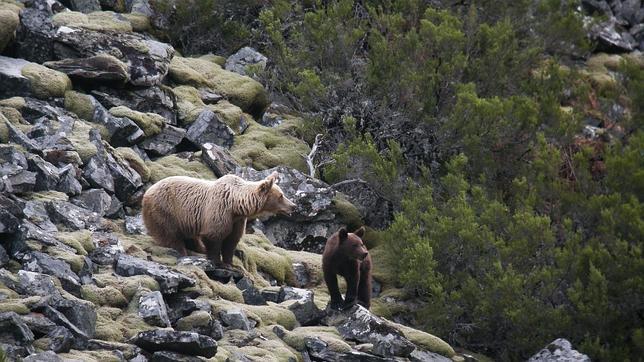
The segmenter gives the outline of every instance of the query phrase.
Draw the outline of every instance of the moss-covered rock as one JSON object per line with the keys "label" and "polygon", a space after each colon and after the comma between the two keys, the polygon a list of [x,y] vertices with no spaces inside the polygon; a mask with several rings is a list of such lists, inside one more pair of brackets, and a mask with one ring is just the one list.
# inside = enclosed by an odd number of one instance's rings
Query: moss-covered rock
{"label": "moss-covered rock", "polygon": [[[274,246],[265,236],[259,233],[249,234],[244,235],[237,248],[244,256],[242,262],[244,269],[256,276],[258,271],[262,271],[269,274],[280,283],[289,282],[293,282],[293,273],[292,262],[285,250]],[[254,281],[258,287],[268,286],[262,277],[256,277]]]}
{"label": "moss-covered rock", "polygon": [[280,305],[269,302],[269,305],[259,306],[249,305],[237,302],[230,301],[222,299],[210,299],[205,300],[211,304],[213,315],[219,315],[220,312],[232,309],[241,309],[246,315],[250,319],[254,320],[257,324],[258,327],[272,325],[274,324],[279,325],[291,331],[298,324],[294,314],[289,310]]}
{"label": "moss-covered rock", "polygon": [[177,100],[177,107],[179,119],[184,126],[193,123],[201,112],[205,107],[205,103],[201,99],[198,89],[194,87],[185,85],[174,87],[172,90]]}
{"label": "moss-covered rock", "polygon": [[592,56],[587,60],[586,64],[589,70],[593,72],[605,72],[609,70],[613,71],[617,71],[623,58],[617,54],[613,54],[599,53]]}
{"label": "moss-covered rock", "polygon": [[20,11],[24,8],[24,4],[20,2],[16,1],[6,0],[2,0],[4,1],[0,1],[0,10],[8,10],[16,14],[17,15],[19,15]]}
{"label": "moss-covered rock", "polygon": [[91,236],[91,232],[88,230],[77,230],[79,231],[65,232],[58,232],[56,236],[58,240],[71,247],[75,249],[79,255],[86,255],[90,252],[95,249]]}
{"label": "moss-covered rock", "polygon": [[68,360],[90,362],[119,362],[123,360],[115,351],[105,350],[89,351],[91,350],[81,351],[72,349],[67,353],[61,353],[57,355],[64,360]]}
{"label": "moss-covered rock", "polygon": [[7,125],[8,121],[9,122],[6,118],[1,112],[0,115],[0,143],[8,143],[9,141],[9,128]]}
{"label": "moss-covered rock", "polygon": [[261,84],[251,78],[227,71],[217,64],[208,60],[197,58],[186,58],[175,56],[172,60],[170,67],[169,74],[174,81],[180,84],[191,85],[197,87],[207,87],[224,96],[234,104],[240,107],[245,111],[254,115],[260,115],[266,108],[269,103],[267,93]]}
{"label": "moss-covered rock", "polygon": [[202,269],[196,266],[185,265],[181,266],[177,266],[176,269],[182,272],[196,281],[195,287],[185,289],[199,291],[199,293],[209,298],[222,298],[229,301],[240,303],[244,301],[242,293],[233,283],[224,284],[210,279]]}
{"label": "moss-covered rock", "polygon": [[18,109],[11,107],[4,107],[0,106],[0,113],[6,117],[6,119],[14,125],[18,126],[27,124],[28,122],[25,121],[20,112]]}
{"label": "moss-covered rock", "polygon": [[0,53],[7,46],[14,36],[19,23],[19,19],[18,14],[13,11],[6,9],[0,9]]}
{"label": "moss-covered rock", "polygon": [[123,307],[127,305],[128,301],[125,297],[119,290],[112,286],[106,286],[102,288],[92,284],[86,284],[81,287],[81,295],[83,299],[90,301],[97,305],[104,306]]}
{"label": "moss-covered rock", "polygon": [[14,299],[0,300],[0,313],[9,312],[14,312],[18,314],[26,314],[30,313],[30,307],[41,301],[41,297],[37,296],[30,297],[19,299]]}
{"label": "moss-covered rock", "polygon": [[277,127],[266,127],[254,121],[249,121],[249,127],[242,135],[235,137],[234,144],[231,150],[231,154],[242,164],[261,170],[283,165],[297,169],[306,173],[307,169],[305,158],[310,151],[310,148],[307,143],[283,131],[290,125],[283,124]]}
{"label": "moss-covered rock", "polygon": [[126,13],[121,15],[130,23],[133,31],[139,32],[143,32],[150,31],[152,27],[151,28],[151,23],[149,17],[145,15],[138,13]]}
{"label": "moss-covered rock", "polygon": [[224,68],[226,62],[226,58],[224,57],[210,53],[200,56],[199,59],[207,60],[208,61],[219,65]]}
{"label": "moss-covered rock", "polygon": [[334,210],[341,223],[346,225],[350,230],[354,230],[358,228],[364,224],[361,217],[360,213],[356,207],[343,195],[337,192],[332,201]]}
{"label": "moss-covered rock", "polygon": [[120,14],[109,11],[99,11],[86,14],[69,10],[68,12],[60,12],[54,15],[52,20],[54,24],[59,26],[78,27],[92,30],[103,31],[130,32],[133,30],[133,26],[127,18]]}
{"label": "moss-covered rock", "polygon": [[65,91],[65,95],[64,105],[65,109],[75,114],[79,117],[83,119],[88,121],[92,121],[93,117],[94,110],[94,106],[89,96],[85,94],[71,90],[66,92]]}
{"label": "moss-covered rock", "polygon": [[214,113],[218,115],[220,119],[230,127],[236,134],[240,134],[242,129],[242,124],[248,124],[249,121],[252,120],[252,116],[245,114],[242,109],[229,102],[225,100],[221,100],[215,104],[206,106],[214,112]]}
{"label": "moss-covered rock", "polygon": [[107,272],[103,273],[94,274],[93,277],[98,287],[103,288],[109,286],[111,286],[119,290],[128,301],[133,297],[140,288],[144,288],[152,291],[156,291],[160,290],[159,283],[150,276],[145,275],[141,275],[126,277],[116,275]]}
{"label": "moss-covered rock", "polygon": [[342,353],[347,352],[351,350],[351,346],[344,341],[335,327],[321,326],[312,326],[310,327],[298,327],[291,331],[281,330],[284,335],[282,338],[289,346],[299,351],[302,351],[306,349],[305,342],[306,338],[318,338],[328,344],[328,349],[335,352]]}
{"label": "moss-covered rock", "polygon": [[438,337],[422,331],[396,323],[390,322],[402,332],[407,339],[421,348],[433,352],[440,354],[447,357],[451,357],[455,355],[454,349],[447,343]]}
{"label": "moss-covered rock", "polygon": [[95,338],[108,341],[119,342],[124,342],[135,335],[140,332],[158,328],[148,324],[134,312],[124,311],[118,308],[110,307],[101,307],[97,309],[97,318]]}
{"label": "moss-covered rock", "polygon": [[36,97],[43,99],[54,97],[63,97],[66,91],[71,89],[72,85],[71,81],[67,75],[61,72],[47,68],[41,65],[33,63],[29,63],[21,69],[21,74],[30,80],[32,91]]}
{"label": "moss-covered rock", "polygon": [[97,154],[98,151],[96,147],[90,140],[89,135],[89,131],[95,128],[99,129],[102,137],[108,140],[107,136],[108,132],[104,127],[96,125],[93,126],[82,120],[78,120],[74,123],[74,127],[71,134],[67,134],[67,137],[70,141],[74,149],[79,155],[83,163],[87,163],[91,157]]}
{"label": "moss-covered rock", "polygon": [[144,164],[150,169],[150,182],[155,183],[167,177],[174,176],[186,176],[204,179],[209,179],[214,180],[216,177],[210,168],[198,160],[190,161],[173,155],[169,155],[158,159],[154,161],[148,161]]}
{"label": "moss-covered rock", "polygon": [[82,269],[85,263],[85,258],[81,255],[69,252],[68,249],[54,246],[47,248],[47,252],[49,255],[66,262],[75,273],[79,273]]}
{"label": "moss-covered rock", "polygon": [[148,167],[141,157],[129,147],[120,147],[116,149],[117,154],[123,158],[129,165],[133,169],[139,174],[144,182],[149,181],[151,173],[150,169]]}
{"label": "moss-covered rock", "polygon": [[127,117],[136,123],[143,131],[147,138],[148,137],[153,136],[161,132],[165,125],[164,117],[154,113],[145,113],[132,110],[124,106],[110,108],[109,112],[116,117]]}
{"label": "moss-covered rock", "polygon": [[193,312],[189,315],[181,318],[177,321],[176,328],[178,330],[184,331],[188,331],[192,330],[196,327],[208,327],[213,319],[209,312],[199,310]]}

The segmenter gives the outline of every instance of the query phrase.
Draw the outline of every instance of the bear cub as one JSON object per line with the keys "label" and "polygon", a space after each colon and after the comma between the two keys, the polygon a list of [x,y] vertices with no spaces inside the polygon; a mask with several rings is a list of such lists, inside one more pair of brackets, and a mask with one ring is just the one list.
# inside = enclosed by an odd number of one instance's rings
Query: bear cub
{"label": "bear cub", "polygon": [[[327,240],[322,258],[323,275],[331,297],[330,307],[334,309],[348,309],[357,303],[369,309],[371,298],[371,272],[372,260],[362,239],[366,229],[362,227],[352,233],[348,233],[346,229],[342,228]],[[344,302],[338,286],[337,275],[341,276],[346,280],[347,288]]]}
{"label": "bear cub", "polygon": [[214,181],[204,180],[180,176],[168,177],[151,186],[144,194],[142,204],[143,220],[149,234],[157,244],[175,249],[183,256],[187,255],[187,250],[205,253],[215,265],[230,268],[232,263],[235,249],[245,231],[247,219],[269,214],[290,214],[297,206],[287,198],[277,184],[278,172],[274,172],[265,179],[257,182],[247,181],[235,175],[226,175]]}

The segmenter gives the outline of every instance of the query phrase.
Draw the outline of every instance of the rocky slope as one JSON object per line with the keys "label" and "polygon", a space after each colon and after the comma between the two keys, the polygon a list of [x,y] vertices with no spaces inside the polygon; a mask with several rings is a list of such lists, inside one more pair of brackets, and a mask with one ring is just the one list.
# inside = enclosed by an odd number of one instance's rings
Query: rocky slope
{"label": "rocky slope", "polygon": [[[247,65],[261,66],[267,60],[247,49],[225,60],[218,56],[182,57],[170,46],[151,36],[159,22],[146,0],[120,1],[39,0],[20,2],[0,1],[0,346],[8,360],[41,361],[136,361],[263,360],[286,361],[426,361],[465,360],[446,343],[435,336],[390,321],[358,307],[344,313],[325,313],[328,296],[322,279],[320,254],[325,239],[341,225],[380,227],[390,216],[392,206],[360,180],[331,186],[305,175],[309,144],[296,137],[304,122],[297,114],[270,103],[263,85],[243,74]],[[231,172],[255,181],[275,169],[281,174],[280,186],[299,206],[293,217],[255,221],[238,247],[235,259],[236,273],[217,269],[201,256],[179,257],[174,251],[154,245],[141,224],[140,199],[147,186],[169,175],[184,175],[212,179]],[[378,248],[374,248],[376,289],[373,310],[381,313],[392,300],[390,274],[378,264]]]}

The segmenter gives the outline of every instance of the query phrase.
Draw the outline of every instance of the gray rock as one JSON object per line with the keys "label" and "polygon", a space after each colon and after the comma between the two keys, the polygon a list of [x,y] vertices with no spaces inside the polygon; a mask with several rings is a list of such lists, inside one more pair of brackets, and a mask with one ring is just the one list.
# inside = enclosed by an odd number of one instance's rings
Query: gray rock
{"label": "gray rock", "polygon": [[89,253],[89,258],[96,264],[105,266],[109,265],[110,266],[114,264],[119,255],[124,252],[124,250],[117,237],[110,233],[104,232],[94,232],[92,235],[93,243],[98,246]]}
{"label": "gray rock", "polygon": [[192,292],[189,293],[180,292],[166,296],[166,304],[169,310],[168,313],[170,319],[173,325],[181,318],[187,316],[196,311],[204,311],[210,313],[211,311],[211,306],[205,301],[196,299],[200,294]]}
{"label": "gray rock", "polygon": [[100,223],[100,218],[99,214],[77,206],[69,202],[58,200],[45,202],[46,209],[51,220],[56,223],[61,224],[74,230],[79,230],[92,228],[96,228]]}
{"label": "gray rock", "polygon": [[37,313],[33,313],[29,314],[20,316],[22,320],[35,335],[35,336],[46,335],[52,331],[57,328],[56,324],[41,314]]}
{"label": "gray rock", "polygon": [[131,119],[124,117],[114,117],[97,99],[90,95],[87,95],[92,105],[93,109],[91,121],[103,125],[107,129],[110,136],[111,144],[116,147],[133,145],[143,140],[145,136],[143,131]]}
{"label": "gray rock", "polygon": [[240,166],[227,149],[218,145],[211,143],[205,143],[201,145],[202,155],[201,157],[203,162],[213,171],[216,177],[221,177],[227,174],[232,173]]}
{"label": "gray rock", "polygon": [[153,291],[141,296],[139,300],[138,315],[143,318],[146,323],[160,327],[172,327],[168,315],[166,305],[160,292],[158,291]]}
{"label": "gray rock", "polygon": [[71,202],[75,205],[88,210],[96,213],[100,216],[104,216],[111,206],[112,200],[110,195],[102,189],[92,189],[88,190],[82,191],[80,195],[71,199]]}
{"label": "gray rock", "polygon": [[0,165],[9,164],[19,166],[26,169],[28,167],[28,163],[26,158],[24,154],[15,147],[16,146],[10,145],[0,144]]}
{"label": "gray rock", "polygon": [[168,71],[170,62],[175,52],[170,45],[146,38],[145,36],[137,33],[105,33],[98,31],[76,28],[60,27],[56,33],[54,50],[56,55],[59,59],[76,58],[83,58],[104,53],[114,54],[129,67],[129,83],[138,86],[151,86],[160,84]]}
{"label": "gray rock", "polygon": [[53,258],[47,254],[35,251],[32,251],[24,256],[22,260],[22,268],[27,271],[41,273],[53,276],[59,279],[63,288],[67,291],[78,296],[80,295],[80,278],[71,269],[68,264],[61,260]]}
{"label": "gray rock", "polygon": [[136,216],[125,216],[125,229],[128,234],[146,234],[146,229],[141,214],[137,214]]}
{"label": "gray rock", "polygon": [[158,351],[153,354],[148,361],[155,362],[202,362],[203,360],[201,358],[168,351]]}
{"label": "gray rock", "polygon": [[225,64],[225,69],[229,71],[235,72],[242,75],[253,75],[247,73],[247,66],[252,65],[259,68],[260,70],[264,70],[266,66],[267,61],[267,57],[262,54],[258,52],[254,49],[249,47],[244,47],[238,51],[234,54],[228,57]]}
{"label": "gray rock", "polygon": [[79,328],[73,323],[62,313],[56,309],[50,306],[45,306],[43,310],[43,314],[48,318],[55,323],[60,326],[66,327],[74,336],[73,345],[75,349],[79,348],[83,349],[86,347],[88,339],[90,338],[84,331]]}
{"label": "gray rock", "polygon": [[30,152],[36,153],[38,154],[42,153],[41,148],[34,140],[32,140],[26,135],[18,128],[10,122],[4,120],[4,123],[8,130],[8,135],[9,141],[17,144],[21,146]]}
{"label": "gray rock", "polygon": [[531,357],[527,362],[590,362],[591,360],[587,355],[583,354],[572,348],[571,344],[568,340],[561,338],[555,340],[543,349]]}
{"label": "gray rock", "polygon": [[77,175],[77,171],[76,167],[72,164],[67,164],[67,165],[59,169],[59,180],[55,188],[58,191],[63,192],[71,196],[79,195],[82,190],[82,186],[78,180]]}
{"label": "gray rock", "polygon": [[59,300],[63,297],[56,287],[52,277],[42,273],[32,272],[24,270],[18,271],[19,285],[19,292],[24,295],[49,297],[53,300]]}
{"label": "gray rock", "polygon": [[402,333],[388,323],[383,319],[370,313],[367,309],[358,304],[347,312],[332,312],[328,315],[327,320],[328,325],[334,325],[343,338],[360,342],[373,344],[373,349],[372,353],[379,356],[386,357],[408,357],[416,348],[414,344],[404,337]]}
{"label": "gray rock", "polygon": [[140,145],[141,148],[149,152],[153,156],[164,156],[175,152],[178,145],[179,145],[186,135],[186,129],[175,127],[167,124],[160,133],[144,140]]}
{"label": "gray rock", "polygon": [[[431,352],[418,349],[415,349],[409,356],[410,361],[415,362],[448,362],[452,361],[451,359],[443,356],[434,352]],[[476,359],[472,361],[477,361]]]}
{"label": "gray rock", "polygon": [[242,277],[236,284],[237,288],[241,290],[244,299],[244,303],[251,305],[265,305],[267,304],[263,297],[261,293],[254,285],[252,281],[246,277]]}
{"label": "gray rock", "polygon": [[199,115],[195,121],[190,126],[187,130],[186,138],[200,148],[202,144],[209,143],[213,143],[228,149],[233,145],[234,132],[230,127],[220,120],[218,116],[212,111],[208,109],[204,109]]}
{"label": "gray rock", "polygon": [[5,312],[0,314],[0,342],[23,347],[29,353],[33,353],[34,350],[31,344],[34,340],[34,335],[28,327],[22,320],[18,314],[14,312]]}
{"label": "gray rock", "polygon": [[21,59],[16,59],[3,56],[0,55],[0,84],[3,84],[3,87],[0,87],[0,97],[21,96],[31,95],[31,84],[30,80],[21,74],[21,69],[30,62]]}
{"label": "gray rock", "polygon": [[0,267],[2,267],[8,263],[10,259],[4,247],[0,246]]}
{"label": "gray rock", "polygon": [[292,263],[296,287],[300,288],[308,286],[311,282],[309,273],[307,267],[302,263]]}
{"label": "gray rock", "polygon": [[214,356],[217,351],[217,344],[215,340],[207,336],[204,336],[193,332],[173,331],[156,329],[148,331],[140,332],[130,341],[148,352],[169,351],[194,356],[203,356],[209,358]]}
{"label": "gray rock", "polygon": [[56,27],[52,23],[51,19],[53,12],[49,9],[39,9],[32,7],[21,10],[20,15],[20,25],[16,31],[15,48],[15,52],[25,59],[31,61],[41,64],[47,61],[54,59],[53,48],[53,40]]}
{"label": "gray rock", "polygon": [[67,353],[71,349],[74,337],[72,333],[66,328],[61,326],[57,326],[47,334],[47,338],[50,340],[49,344],[48,349],[56,353]]}
{"label": "gray rock", "polygon": [[121,63],[115,58],[102,55],[98,56],[92,56],[85,58],[76,58],[45,62],[43,65],[67,74],[72,80],[92,82],[112,82],[118,84],[125,84],[129,79],[129,73],[127,67],[123,67]]}
{"label": "gray rock", "polygon": [[193,265],[203,269],[206,274],[212,279],[224,284],[228,283],[232,278],[236,284],[244,275],[238,271],[224,268],[217,268],[211,261],[207,259],[202,257],[192,256],[178,258],[177,265]]}
{"label": "gray rock", "polygon": [[617,21],[614,17],[601,23],[597,24],[590,29],[590,37],[597,41],[597,51],[602,51],[612,53],[620,53],[633,51],[637,45],[630,39],[624,37],[617,28],[618,26]]}
{"label": "gray rock", "polygon": [[346,361],[351,362],[378,362],[391,361],[391,359],[387,359],[362,352],[353,350],[346,353],[341,353],[330,350],[327,343],[316,337],[305,337],[305,344],[308,354],[316,360],[327,361],[342,362]]}
{"label": "gray rock", "polygon": [[92,339],[88,341],[87,350],[103,350],[120,351],[125,359],[133,359],[142,352],[138,346],[131,344],[105,341],[96,339]]}
{"label": "gray rock", "polygon": [[279,303],[280,301],[281,287],[266,287],[268,288],[263,288],[261,291],[262,297],[267,301],[269,301],[275,303]]}
{"label": "gray rock", "polygon": [[0,168],[0,177],[2,180],[6,191],[15,194],[20,194],[33,191],[35,188],[37,174],[21,167],[22,166],[10,165],[5,165]]}
{"label": "gray rock", "polygon": [[146,113],[151,112],[161,115],[170,125],[177,125],[175,109],[176,107],[176,97],[170,88],[161,86],[152,86],[154,87],[137,88],[133,89],[125,88],[110,88],[102,87],[91,91],[91,94],[102,104],[108,109],[119,106],[125,106],[133,110]]}
{"label": "gray rock", "polygon": [[21,203],[11,198],[14,195],[4,195],[0,194],[0,234],[11,234],[16,233],[19,229],[20,224],[20,220],[24,215],[22,210],[24,203]]}
{"label": "gray rock", "polygon": [[94,155],[88,162],[85,166],[83,170],[83,175],[86,180],[94,187],[105,189],[105,190],[110,192],[114,192],[114,180],[107,165],[105,160],[99,155]]}
{"label": "gray rock", "polygon": [[[58,228],[51,222],[49,214],[46,207],[45,202],[39,201],[28,201],[25,203],[24,212],[25,220],[30,221],[45,232],[57,232]],[[47,235],[48,238],[53,239],[51,235]],[[54,243],[49,244],[54,246]],[[42,240],[37,238],[38,240]]]}
{"label": "gray rock", "polygon": [[255,321],[249,320],[244,312],[240,309],[230,309],[221,311],[219,315],[224,325],[231,329],[239,329],[249,331],[256,325]]}
{"label": "gray rock", "polygon": [[312,291],[304,289],[289,287],[283,287],[280,291],[279,300],[284,305],[286,305],[289,310],[292,311],[301,326],[308,326],[316,324],[325,314],[314,304],[314,295]]}
{"label": "gray rock", "polygon": [[48,351],[32,354],[26,357],[21,361],[25,362],[56,362],[63,361],[55,352],[50,350],[51,351]]}
{"label": "gray rock", "polygon": [[35,191],[50,190],[55,190],[60,180],[60,172],[58,168],[52,164],[44,160],[39,155],[30,155],[28,161],[29,167],[29,171],[36,173],[36,178]]}
{"label": "gray rock", "polygon": [[77,11],[84,13],[88,13],[101,10],[100,4],[98,0],[61,0],[62,3],[67,7],[72,10]]}
{"label": "gray rock", "polygon": [[124,276],[143,275],[148,275],[152,277],[158,282],[163,293],[175,293],[180,289],[186,287],[190,287],[195,285],[195,281],[179,272],[157,263],[140,259],[126,254],[120,254],[117,259],[115,269],[116,274]]}

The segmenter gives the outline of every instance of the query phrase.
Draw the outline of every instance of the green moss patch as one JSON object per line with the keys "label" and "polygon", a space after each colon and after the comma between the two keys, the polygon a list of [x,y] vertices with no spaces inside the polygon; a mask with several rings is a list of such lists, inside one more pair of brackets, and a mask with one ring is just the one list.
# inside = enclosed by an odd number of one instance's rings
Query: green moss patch
{"label": "green moss patch", "polygon": [[148,161],[144,164],[150,169],[150,182],[155,183],[167,177],[174,176],[186,176],[204,179],[214,180],[216,177],[210,168],[198,160],[190,161],[173,155],[169,155],[155,160],[156,161]]}
{"label": "green moss patch", "polygon": [[396,327],[403,333],[405,337],[418,346],[423,349],[440,354],[447,357],[451,357],[455,355],[454,349],[447,343],[438,337],[422,331],[418,330],[396,323],[390,322],[392,324]]}
{"label": "green moss patch", "polygon": [[91,236],[91,232],[88,230],[77,230],[79,231],[67,232],[58,232],[56,237],[60,241],[76,250],[78,254],[82,255],[86,255],[90,252],[95,249]]}
{"label": "green moss patch", "polygon": [[262,113],[269,103],[267,93],[261,84],[251,78],[224,70],[221,66],[215,63],[204,59],[196,58],[186,58],[175,56],[170,65],[169,75],[176,83],[190,85],[197,87],[207,87],[224,96],[234,104],[240,107],[245,111],[249,113],[258,115]]}
{"label": "green moss patch", "polygon": [[6,9],[0,9],[0,53],[7,46],[14,36],[19,23],[19,17],[17,13],[13,11]]}
{"label": "green moss patch", "polygon": [[78,27],[92,30],[103,31],[130,32],[133,30],[132,25],[128,19],[120,14],[109,11],[99,11],[86,14],[69,10],[68,12],[61,12],[54,15],[52,20],[55,25],[61,26]]}
{"label": "green moss patch", "polygon": [[128,302],[124,295],[117,289],[111,286],[106,286],[102,288],[91,284],[86,284],[81,287],[81,295],[83,299],[88,300],[97,305],[106,306],[121,307],[126,306]]}
{"label": "green moss patch", "polygon": [[209,299],[205,300],[211,304],[213,315],[218,315],[222,311],[233,309],[240,309],[246,314],[249,319],[252,319],[258,323],[258,327],[276,324],[281,326],[291,331],[298,324],[294,314],[289,310],[277,304],[269,302],[269,305],[259,306],[248,305],[241,302],[235,302],[222,299]]}
{"label": "green moss patch", "polygon": [[46,99],[53,97],[63,97],[66,91],[71,89],[72,85],[71,81],[65,73],[50,69],[38,64],[31,63],[24,66],[21,70],[21,74],[30,80],[32,91],[37,98]]}
{"label": "green moss patch", "polygon": [[347,200],[346,196],[345,196],[340,193],[336,193],[336,194],[332,201],[334,209],[340,221],[347,226],[349,230],[354,230],[358,228],[364,224],[362,220],[359,212],[355,206],[351,202]]}
{"label": "green moss patch", "polygon": [[160,290],[159,284],[151,276],[141,275],[126,277],[115,275],[111,273],[98,273],[93,275],[96,285],[100,288],[111,286],[119,290],[128,301],[133,297],[140,288],[144,288],[152,291],[156,291]]}
{"label": "green moss patch", "polygon": [[174,87],[172,90],[177,100],[177,107],[179,119],[184,126],[193,123],[204,108],[205,104],[201,98],[198,90],[194,87],[185,85]]}
{"label": "green moss patch", "polygon": [[230,127],[236,133],[234,134],[239,134],[242,123],[246,123],[250,120],[252,120],[252,116],[243,113],[242,109],[227,101],[223,100],[212,105],[208,105],[207,108],[211,109],[214,113],[218,115],[220,119]]}
{"label": "green moss patch", "polygon": [[234,144],[231,149],[231,153],[240,163],[254,168],[259,170],[266,169],[282,165],[288,166],[304,172],[308,170],[305,159],[306,155],[310,152],[310,147],[303,141],[284,132],[286,125],[281,125],[273,128],[263,126],[258,123],[253,121],[249,121],[249,127],[242,135],[235,137]]}
{"label": "green moss patch", "polygon": [[24,98],[22,97],[13,97],[9,98],[0,100],[0,106],[9,107],[19,110],[23,108],[25,106],[26,102]]}
{"label": "green moss patch", "polygon": [[30,307],[37,303],[41,301],[41,297],[37,296],[34,296],[21,299],[9,299],[0,301],[0,313],[9,312],[14,312],[18,314],[26,314],[30,313]]}
{"label": "green moss patch", "polygon": [[264,287],[268,286],[267,282],[262,278],[257,275],[257,271],[262,271],[269,274],[280,283],[289,282],[293,281],[293,275],[292,262],[287,252],[283,249],[275,247],[265,236],[259,233],[244,235],[237,248],[242,252],[244,256],[242,262],[244,269],[254,275],[254,281],[258,287]]}
{"label": "green moss patch", "polygon": [[94,107],[89,96],[85,94],[74,91],[66,91],[65,94],[65,98],[64,103],[65,109],[75,114],[79,117],[85,120],[90,121],[93,119]]}
{"label": "green moss patch", "polygon": [[196,266],[186,265],[182,266],[177,266],[176,269],[182,272],[196,281],[196,285],[186,290],[194,290],[209,298],[222,298],[225,300],[234,302],[243,303],[243,296],[240,290],[232,283],[224,284],[213,280],[209,277],[206,274],[202,269]]}

